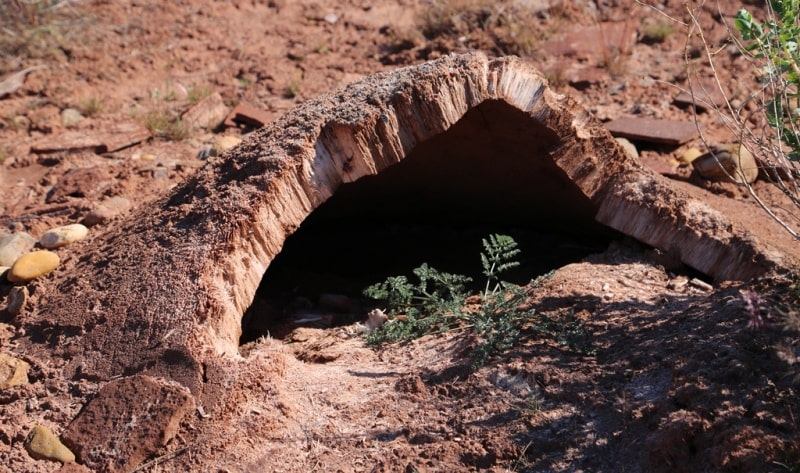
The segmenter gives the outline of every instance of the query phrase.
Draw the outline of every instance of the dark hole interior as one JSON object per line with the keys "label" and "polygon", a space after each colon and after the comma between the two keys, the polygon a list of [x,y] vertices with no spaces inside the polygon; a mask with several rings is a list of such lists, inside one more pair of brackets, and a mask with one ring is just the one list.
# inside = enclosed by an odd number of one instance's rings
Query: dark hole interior
{"label": "dark hole interior", "polygon": [[378,174],[341,186],[329,200],[315,210],[285,242],[283,250],[272,262],[262,280],[253,303],[244,316],[242,344],[268,334],[279,338],[296,324],[346,324],[366,317],[361,292],[365,287],[395,275],[411,275],[411,270],[424,262],[442,271],[469,275],[478,286],[485,280],[480,263],[481,241],[491,233],[510,234],[519,244],[521,266],[505,278],[522,285],[539,275],[605,249],[619,234],[593,221],[594,207],[553,161],[549,152],[558,142],[556,134],[503,101],[488,101],[473,109],[446,132],[420,144],[408,157]]}

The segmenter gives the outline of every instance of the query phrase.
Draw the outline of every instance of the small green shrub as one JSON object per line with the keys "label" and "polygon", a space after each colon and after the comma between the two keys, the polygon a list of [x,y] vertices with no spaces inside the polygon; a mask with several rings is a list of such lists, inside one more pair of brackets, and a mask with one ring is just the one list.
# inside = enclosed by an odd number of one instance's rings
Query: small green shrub
{"label": "small green shrub", "polygon": [[79,105],[78,108],[83,115],[89,117],[97,115],[103,112],[104,108],[103,103],[99,100],[95,98],[87,98],[89,99],[82,100]]}
{"label": "small green shrub", "polygon": [[[385,305],[390,320],[366,335],[367,344],[376,345],[421,337],[428,334],[452,331],[466,331],[476,336],[479,342],[470,352],[473,370],[479,368],[493,355],[507,351],[515,345],[527,324],[533,322],[534,332],[554,339],[568,346],[583,349],[587,346],[586,332],[582,325],[572,322],[564,323],[543,315],[536,316],[534,309],[525,309],[525,302],[530,293],[552,276],[553,272],[537,278],[524,288],[502,280],[500,275],[520,265],[516,258],[521,254],[517,244],[512,237],[504,235],[492,235],[482,241],[484,250],[480,255],[486,282],[482,293],[470,295],[466,289],[472,278],[462,275],[441,272],[424,263],[413,271],[416,281],[411,283],[406,276],[392,276],[363,290],[364,295]],[[583,337],[578,343],[576,333],[580,333]]]}
{"label": "small green shrub", "polygon": [[671,24],[662,22],[657,22],[645,25],[642,32],[642,43],[651,44],[662,43],[675,31]]}
{"label": "small green shrub", "polygon": [[188,90],[187,95],[187,99],[191,104],[195,104],[199,102],[205,98],[211,95],[213,91],[210,87],[204,86],[199,87],[194,87]]}
{"label": "small green shrub", "polygon": [[785,143],[791,150],[787,156],[791,161],[800,161],[800,49],[797,42],[800,37],[800,0],[768,0],[769,18],[763,23],[755,20],[750,12],[744,9],[738,11],[734,24],[745,42],[743,50],[753,58],[759,60],[762,66],[762,80],[770,91],[765,110],[767,121],[777,134],[776,141]]}
{"label": "small green shrub", "polygon": [[186,139],[190,136],[190,128],[181,120],[164,111],[152,111],[147,114],[144,119],[144,126],[155,136],[175,141],[180,141]]}

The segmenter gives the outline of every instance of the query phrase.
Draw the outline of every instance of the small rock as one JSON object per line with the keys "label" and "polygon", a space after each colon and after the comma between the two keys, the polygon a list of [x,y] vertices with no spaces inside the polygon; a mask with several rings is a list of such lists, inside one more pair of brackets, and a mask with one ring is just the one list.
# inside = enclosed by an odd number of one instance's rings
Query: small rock
{"label": "small rock", "polygon": [[44,233],[39,240],[39,244],[46,249],[55,249],[84,239],[88,234],[88,228],[81,224],[71,224],[65,226],[54,228]]}
{"label": "small rock", "polygon": [[46,203],[65,202],[72,198],[80,197],[85,198],[92,198],[100,194],[113,183],[113,177],[110,176],[106,168],[102,168],[98,166],[93,167],[75,168],[67,171],[58,181],[48,193],[45,200]]}
{"label": "small rock", "polygon": [[228,113],[228,109],[225,105],[223,100],[220,94],[216,92],[199,101],[183,114],[182,118],[185,123],[193,128],[204,128],[210,130],[217,128],[225,119]]}
{"label": "small rock", "polygon": [[146,161],[153,161],[157,159],[157,156],[154,154],[150,153],[146,153],[142,155],[141,155],[140,159]]}
{"label": "small rock", "polygon": [[730,143],[711,147],[709,152],[692,161],[693,168],[704,178],[715,182],[752,183],[757,179],[759,170],[754,157],[746,148],[739,143]]}
{"label": "small rock", "polygon": [[0,353],[0,390],[4,390],[11,387],[28,383],[27,372],[29,368],[29,364],[22,360]]}
{"label": "small rock", "polygon": [[689,164],[702,155],[703,155],[702,151],[694,147],[687,149],[679,158],[679,161],[686,164]]}
{"label": "small rock", "polygon": [[65,446],[61,442],[48,428],[41,425],[36,425],[28,436],[25,442],[25,448],[33,458],[59,461],[63,463],[75,462],[75,455]]}
{"label": "small rock", "polygon": [[83,224],[89,226],[100,224],[111,220],[131,208],[131,203],[128,199],[121,197],[112,197],[103,202],[102,202],[83,219]]}
{"label": "small rock", "polygon": [[85,119],[85,118],[80,111],[74,108],[67,108],[61,111],[61,117],[62,125],[67,128],[75,125]]}
{"label": "small rock", "polygon": [[11,289],[7,298],[7,309],[10,314],[16,316],[24,310],[28,297],[28,291],[26,286],[18,286]]}
{"label": "small rock", "polygon": [[238,137],[229,135],[224,135],[216,139],[213,145],[213,149],[220,153],[222,153],[236,146],[241,143],[242,139]]}
{"label": "small rock", "polygon": [[15,283],[22,283],[27,282],[52,271],[57,268],[60,263],[60,259],[57,254],[46,250],[42,250],[29,253],[19,258],[10,269],[7,275],[9,281]]}
{"label": "small rock", "polygon": [[625,117],[603,124],[614,137],[622,137],[635,140],[678,146],[694,138],[698,132],[694,123],[686,121],[664,120],[658,119],[631,117]]}
{"label": "small rock", "polygon": [[332,25],[335,25],[339,20],[339,16],[334,13],[327,13],[323,18],[324,21]]}
{"label": "small rock", "polygon": [[23,86],[26,76],[31,72],[41,69],[47,68],[43,66],[33,66],[25,69],[14,74],[4,77],[0,82],[0,99],[14,92]]}
{"label": "small rock", "polygon": [[32,249],[36,243],[36,239],[25,232],[12,233],[4,232],[0,232],[0,266],[12,266],[17,259]]}
{"label": "small rock", "polygon": [[637,148],[632,142],[625,138],[618,137],[614,139],[624,148],[628,155],[635,159],[639,159],[639,154]]}
{"label": "small rock", "polygon": [[236,127],[238,123],[249,127],[258,128],[272,121],[275,118],[270,114],[257,108],[244,103],[240,103],[229,113],[224,122],[225,125],[229,127]]}

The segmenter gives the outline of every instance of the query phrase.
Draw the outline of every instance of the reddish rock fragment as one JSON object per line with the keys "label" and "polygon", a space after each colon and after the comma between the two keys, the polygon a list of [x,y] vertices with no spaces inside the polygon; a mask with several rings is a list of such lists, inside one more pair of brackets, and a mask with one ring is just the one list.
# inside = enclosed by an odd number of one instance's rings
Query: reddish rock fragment
{"label": "reddish rock fragment", "polygon": [[48,136],[32,144],[30,149],[32,153],[78,152],[89,151],[96,153],[104,153],[116,151],[140,142],[150,137],[150,132],[140,125],[132,123],[122,123],[114,126],[104,131],[89,134],[75,131],[66,132],[56,136]]}
{"label": "reddish rock fragment", "polygon": [[115,380],[108,383],[69,426],[61,437],[72,448],[81,463],[97,471],[118,472],[129,472],[167,443],[177,432],[180,420],[188,413],[195,409],[195,402],[188,389],[175,382],[143,375],[138,375]]}
{"label": "reddish rock fragment", "polygon": [[209,130],[215,129],[225,120],[228,110],[224,103],[222,96],[218,93],[214,93],[198,102],[183,114],[182,118],[185,123],[194,128],[205,128]]}
{"label": "reddish rock fragment", "polygon": [[692,123],[680,121],[653,119],[626,117],[605,124],[606,129],[615,137],[622,137],[630,139],[677,146],[687,142],[694,138],[697,134],[696,126]]}
{"label": "reddish rock fragment", "polygon": [[240,103],[230,112],[224,122],[225,125],[229,127],[235,127],[239,124],[251,127],[259,128],[272,121],[275,118],[270,114],[261,110],[243,103]]}
{"label": "reddish rock fragment", "polygon": [[45,199],[46,203],[62,202],[66,201],[68,197],[78,197],[91,198],[99,194],[113,182],[107,171],[99,167],[87,167],[85,168],[76,168],[66,172],[50,191]]}

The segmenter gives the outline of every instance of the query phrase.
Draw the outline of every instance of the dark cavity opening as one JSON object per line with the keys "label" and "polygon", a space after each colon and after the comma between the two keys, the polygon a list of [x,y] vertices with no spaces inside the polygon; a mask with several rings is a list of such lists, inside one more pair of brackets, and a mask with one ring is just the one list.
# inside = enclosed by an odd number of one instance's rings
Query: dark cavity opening
{"label": "dark cavity opening", "polygon": [[593,205],[554,163],[549,150],[559,143],[555,133],[503,101],[489,101],[471,110],[447,131],[423,143],[399,163],[377,174],[340,187],[329,200],[314,211],[290,237],[263,277],[253,303],[244,316],[241,344],[267,334],[279,338],[295,327],[304,324],[327,326],[364,320],[368,304],[360,295],[364,287],[395,275],[407,275],[424,261],[438,270],[469,275],[478,286],[485,281],[480,264],[481,240],[492,233],[509,234],[520,244],[522,265],[505,279],[518,284],[527,284],[531,279],[605,249],[619,234],[595,222]]}

